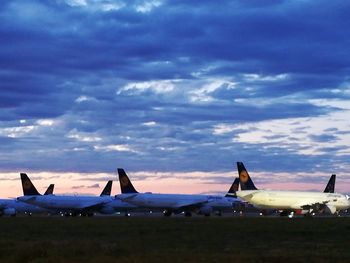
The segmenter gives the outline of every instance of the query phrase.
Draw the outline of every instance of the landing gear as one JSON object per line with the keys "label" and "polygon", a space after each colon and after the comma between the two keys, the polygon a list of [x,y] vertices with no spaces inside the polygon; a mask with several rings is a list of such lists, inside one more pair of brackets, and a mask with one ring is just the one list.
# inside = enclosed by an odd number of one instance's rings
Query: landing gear
{"label": "landing gear", "polygon": [[309,218],[314,218],[312,217],[316,214],[313,212],[308,212],[310,213],[306,213],[304,216],[304,217]]}
{"label": "landing gear", "polygon": [[221,211],[219,211],[215,212],[216,217],[217,216],[220,216],[221,218],[222,214]]}
{"label": "landing gear", "polygon": [[280,214],[281,217],[289,216],[290,215],[290,211],[282,211]]}
{"label": "landing gear", "polygon": [[172,212],[168,210],[164,210],[166,211],[163,211],[163,215],[166,217],[170,217],[172,213]]}
{"label": "landing gear", "polygon": [[185,217],[191,217],[192,215],[192,213],[188,211],[185,212]]}

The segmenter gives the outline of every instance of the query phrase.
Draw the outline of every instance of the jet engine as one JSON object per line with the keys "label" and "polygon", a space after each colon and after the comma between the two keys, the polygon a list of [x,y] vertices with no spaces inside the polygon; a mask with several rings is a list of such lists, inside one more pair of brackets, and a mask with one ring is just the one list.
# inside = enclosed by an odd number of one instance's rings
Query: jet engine
{"label": "jet engine", "polygon": [[211,206],[202,206],[199,210],[198,214],[204,215],[206,216],[210,216],[210,214],[211,214],[213,210]]}
{"label": "jet engine", "polygon": [[16,214],[16,209],[12,208],[6,208],[0,211],[0,215],[2,215],[15,216]]}
{"label": "jet engine", "polygon": [[333,214],[336,213],[336,207],[332,206],[328,206],[326,205],[324,209],[324,212],[327,213]]}
{"label": "jet engine", "polygon": [[111,207],[104,207],[98,211],[102,214],[114,214],[115,212],[115,210]]}

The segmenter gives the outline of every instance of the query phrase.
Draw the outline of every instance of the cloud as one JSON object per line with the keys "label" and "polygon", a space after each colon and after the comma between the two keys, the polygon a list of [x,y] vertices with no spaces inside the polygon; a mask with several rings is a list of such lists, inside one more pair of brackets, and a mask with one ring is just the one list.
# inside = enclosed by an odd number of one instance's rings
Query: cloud
{"label": "cloud", "polygon": [[[88,185],[80,185],[72,186],[71,189],[74,190],[80,190],[84,191],[86,189],[100,189],[100,186],[97,182],[96,184]],[[88,194],[88,195],[92,195],[90,194],[92,193]]]}
{"label": "cloud", "polygon": [[84,185],[81,185],[77,186],[72,186],[71,188],[75,190],[76,189],[80,189],[86,187]]}
{"label": "cloud", "polygon": [[[4,172],[22,170],[37,172],[82,173],[89,179],[89,173],[115,173],[116,166],[137,171],[164,172],[163,177],[198,171],[209,173],[234,171],[234,161],[243,160],[262,172],[294,174],[298,172],[323,173],[333,170],[348,176],[350,150],[346,147],[350,142],[348,121],[350,92],[348,35],[344,35],[348,26],[350,5],[342,1],[301,2],[269,1],[262,5],[259,1],[224,1],[219,4],[209,1],[193,2],[183,1],[107,1],[84,0],[35,1],[13,0],[0,3],[0,33],[3,39],[0,43],[0,131],[1,153],[0,164]],[[208,185],[213,178],[208,173]],[[229,179],[219,178],[227,184]]]}
{"label": "cloud", "polygon": [[99,184],[92,184],[94,185],[87,186],[87,188],[100,188]]}

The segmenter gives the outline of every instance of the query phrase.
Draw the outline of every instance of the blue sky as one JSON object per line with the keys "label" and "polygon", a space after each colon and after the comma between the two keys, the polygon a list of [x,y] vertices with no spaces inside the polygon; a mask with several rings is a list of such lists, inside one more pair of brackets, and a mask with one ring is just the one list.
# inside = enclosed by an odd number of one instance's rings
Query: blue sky
{"label": "blue sky", "polygon": [[214,181],[213,174],[222,173],[217,182],[227,185],[236,174],[235,161],[243,161],[255,173],[262,184],[271,183],[271,174],[281,182],[298,182],[308,184],[325,184],[330,173],[337,173],[339,181],[350,187],[350,120],[350,86],[349,82],[350,64],[350,3],[343,1],[157,1],[61,0],[43,1],[5,0],[0,2],[0,170],[5,174],[22,171],[34,174],[44,172],[56,174],[71,173],[83,175],[115,173],[117,167],[122,167],[134,173],[141,183],[142,174],[157,173],[160,179],[179,176],[184,180],[193,180],[192,176],[180,176],[197,172],[196,176],[206,183]]}

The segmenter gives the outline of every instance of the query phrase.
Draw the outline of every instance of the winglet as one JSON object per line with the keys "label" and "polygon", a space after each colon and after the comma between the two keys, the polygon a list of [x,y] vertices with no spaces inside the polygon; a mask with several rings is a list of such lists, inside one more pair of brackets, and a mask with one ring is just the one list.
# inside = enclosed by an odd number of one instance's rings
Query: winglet
{"label": "winglet", "polygon": [[244,165],[243,162],[237,162],[237,166],[239,177],[241,189],[242,191],[245,190],[257,190]]}
{"label": "winglet", "polygon": [[324,188],[324,193],[334,193],[335,189],[335,185],[336,175],[334,174],[332,174],[325,189]]}
{"label": "winglet", "polygon": [[32,195],[40,195],[40,194],[35,187],[29,178],[26,173],[20,173],[22,183],[23,193],[25,196]]}
{"label": "winglet", "polygon": [[54,184],[50,184],[46,191],[45,191],[44,195],[52,195],[54,190]]}
{"label": "winglet", "polygon": [[101,192],[100,196],[109,196],[111,195],[112,185],[113,181],[111,180],[109,180],[106,185],[102,192]]}
{"label": "winglet", "polygon": [[237,197],[236,195],[236,191],[238,191],[239,185],[239,178],[235,178],[235,179],[228,192],[225,196],[226,197]]}
{"label": "winglet", "polygon": [[123,168],[118,168],[119,181],[120,183],[121,191],[123,194],[126,193],[138,193],[132,184],[126,173]]}

